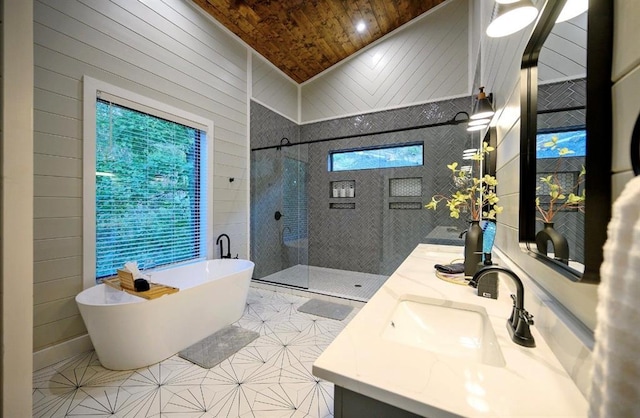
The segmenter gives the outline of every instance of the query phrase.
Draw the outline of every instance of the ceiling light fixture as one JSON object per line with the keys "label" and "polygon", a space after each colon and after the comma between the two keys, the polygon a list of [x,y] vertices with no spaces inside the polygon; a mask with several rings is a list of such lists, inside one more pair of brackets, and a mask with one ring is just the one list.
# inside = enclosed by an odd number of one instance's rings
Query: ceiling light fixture
{"label": "ceiling light fixture", "polygon": [[470,119],[474,120],[491,118],[495,113],[492,105],[493,99],[493,95],[491,92],[488,96],[484,91],[484,87],[479,87],[479,92],[477,96],[477,99],[474,105],[474,109]]}
{"label": "ceiling light fixture", "polygon": [[564,22],[573,18],[587,11],[588,10],[589,2],[588,0],[567,0],[561,12],[556,21],[556,23]]}
{"label": "ceiling light fixture", "polygon": [[356,26],[356,30],[360,33],[364,32],[366,28],[364,21],[359,21]]}
{"label": "ceiling light fixture", "polygon": [[531,0],[497,0],[495,16],[487,28],[485,33],[490,37],[501,37],[509,35],[522,29],[534,21],[538,14],[537,8],[532,4]]}

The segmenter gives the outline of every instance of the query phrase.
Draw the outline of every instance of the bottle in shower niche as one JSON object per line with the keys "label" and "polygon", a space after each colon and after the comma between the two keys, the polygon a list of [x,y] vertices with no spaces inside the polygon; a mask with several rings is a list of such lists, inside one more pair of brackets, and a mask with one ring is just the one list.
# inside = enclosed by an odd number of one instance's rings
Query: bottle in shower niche
{"label": "bottle in shower niche", "polygon": [[335,198],[339,197],[339,190],[338,186],[335,182],[333,183],[332,184],[332,197]]}
{"label": "bottle in shower niche", "polygon": [[352,198],[355,196],[355,192],[354,183],[352,182],[350,182],[347,191],[347,197]]}
{"label": "bottle in shower niche", "polygon": [[346,188],[344,183],[343,182],[340,186],[340,188],[339,197],[343,198],[346,197]]}

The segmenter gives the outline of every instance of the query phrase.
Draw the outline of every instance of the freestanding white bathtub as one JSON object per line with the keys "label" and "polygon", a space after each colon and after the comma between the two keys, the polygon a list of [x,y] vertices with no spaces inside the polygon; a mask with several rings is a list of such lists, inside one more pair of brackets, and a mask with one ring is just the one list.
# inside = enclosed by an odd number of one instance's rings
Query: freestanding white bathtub
{"label": "freestanding white bathtub", "polygon": [[76,301],[101,364],[106,368],[114,370],[124,370],[140,368],[159,362],[171,356],[236,321],[243,315],[254,266],[252,261],[233,259],[215,259],[152,271],[150,281],[179,288],[179,292],[151,300],[147,300],[101,284],[84,290],[76,296]]}

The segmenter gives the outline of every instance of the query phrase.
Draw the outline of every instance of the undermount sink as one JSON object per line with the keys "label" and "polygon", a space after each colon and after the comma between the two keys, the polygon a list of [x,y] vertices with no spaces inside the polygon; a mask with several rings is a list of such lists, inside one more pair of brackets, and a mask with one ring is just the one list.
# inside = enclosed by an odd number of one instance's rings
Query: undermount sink
{"label": "undermount sink", "polygon": [[499,346],[492,326],[484,308],[476,305],[448,301],[408,295],[401,297],[383,331],[382,337],[387,340],[437,353],[443,355],[474,361],[497,367],[504,367],[506,363]]}

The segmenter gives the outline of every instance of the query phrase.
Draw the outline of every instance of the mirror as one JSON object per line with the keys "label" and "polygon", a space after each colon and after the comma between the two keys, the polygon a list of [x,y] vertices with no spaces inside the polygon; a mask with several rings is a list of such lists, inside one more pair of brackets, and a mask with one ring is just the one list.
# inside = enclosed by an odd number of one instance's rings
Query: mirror
{"label": "mirror", "polygon": [[606,226],[610,217],[611,123],[610,74],[611,70],[612,30],[611,5],[605,0],[590,0],[588,12],[564,22],[556,22],[566,1],[549,1],[544,5],[524,54],[521,69],[521,118],[520,241],[525,252],[558,271],[571,280],[592,283],[599,283],[599,268],[602,261],[602,246],[606,239]]}

